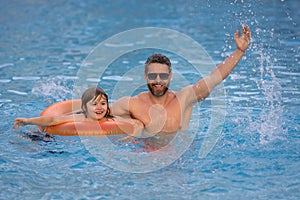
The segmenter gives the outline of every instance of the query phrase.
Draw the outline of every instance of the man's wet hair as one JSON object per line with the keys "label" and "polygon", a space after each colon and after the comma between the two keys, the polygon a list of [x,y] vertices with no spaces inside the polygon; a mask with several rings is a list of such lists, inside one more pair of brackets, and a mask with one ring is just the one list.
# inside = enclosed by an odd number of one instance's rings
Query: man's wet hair
{"label": "man's wet hair", "polygon": [[168,66],[169,70],[170,73],[172,69],[171,68],[171,64],[170,59],[166,56],[162,54],[156,53],[157,54],[153,54],[149,57],[148,58],[145,63],[144,68],[145,66],[145,73],[149,72],[148,71],[148,66],[153,63],[167,64],[166,65]]}

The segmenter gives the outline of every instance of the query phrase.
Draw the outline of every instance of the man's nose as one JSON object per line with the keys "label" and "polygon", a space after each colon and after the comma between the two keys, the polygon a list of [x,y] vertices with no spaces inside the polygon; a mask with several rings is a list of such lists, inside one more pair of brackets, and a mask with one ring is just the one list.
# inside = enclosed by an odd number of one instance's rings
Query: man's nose
{"label": "man's nose", "polygon": [[161,81],[160,75],[158,73],[155,79],[157,81]]}

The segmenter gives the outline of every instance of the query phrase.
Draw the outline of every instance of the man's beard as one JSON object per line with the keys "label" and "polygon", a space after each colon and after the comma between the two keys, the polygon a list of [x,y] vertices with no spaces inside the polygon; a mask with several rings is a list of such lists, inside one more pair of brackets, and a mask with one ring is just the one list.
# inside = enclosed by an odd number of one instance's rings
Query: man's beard
{"label": "man's beard", "polygon": [[[168,90],[168,85],[167,85],[163,83],[156,83],[152,84],[147,84],[149,90],[154,96],[159,97],[163,96]],[[155,90],[154,87],[156,85],[160,85],[164,86],[162,90]]]}

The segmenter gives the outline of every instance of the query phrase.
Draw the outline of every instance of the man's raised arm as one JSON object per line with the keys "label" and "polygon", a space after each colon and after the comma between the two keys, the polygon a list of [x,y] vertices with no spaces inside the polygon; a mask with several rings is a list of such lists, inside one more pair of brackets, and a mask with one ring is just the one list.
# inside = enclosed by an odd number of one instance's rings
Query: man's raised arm
{"label": "man's raised arm", "polygon": [[245,25],[243,25],[242,30],[242,34],[239,38],[239,31],[237,30],[235,34],[235,40],[237,48],[231,55],[216,67],[212,70],[210,74],[199,81],[194,85],[193,86],[194,92],[196,93],[197,99],[199,102],[208,96],[215,86],[222,82],[230,73],[238,63],[247,49],[250,43],[251,34],[250,32],[250,28]]}

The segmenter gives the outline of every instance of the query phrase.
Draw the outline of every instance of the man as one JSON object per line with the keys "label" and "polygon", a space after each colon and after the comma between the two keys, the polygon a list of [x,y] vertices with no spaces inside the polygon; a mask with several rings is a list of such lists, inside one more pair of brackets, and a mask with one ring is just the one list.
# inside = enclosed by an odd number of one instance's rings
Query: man
{"label": "man", "polygon": [[126,115],[139,120],[144,124],[145,132],[153,136],[159,133],[168,133],[175,132],[179,130],[187,130],[193,106],[196,102],[204,100],[208,96],[215,86],[225,79],[239,62],[249,45],[251,33],[249,27],[243,25],[242,30],[242,34],[240,37],[238,29],[235,34],[235,40],[237,48],[226,60],[213,69],[211,73],[193,85],[188,86],[182,89],[178,92],[170,91],[168,89],[172,76],[172,72],[170,60],[166,56],[159,54],[155,54],[149,57],[146,62],[145,65],[144,77],[147,83],[149,90],[132,97],[124,97],[112,104],[112,115],[122,116]]}

